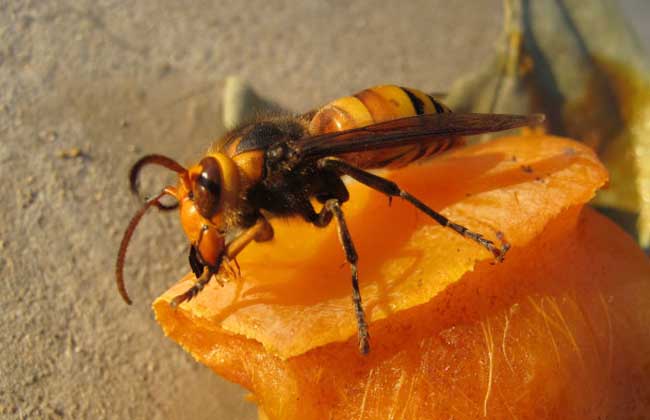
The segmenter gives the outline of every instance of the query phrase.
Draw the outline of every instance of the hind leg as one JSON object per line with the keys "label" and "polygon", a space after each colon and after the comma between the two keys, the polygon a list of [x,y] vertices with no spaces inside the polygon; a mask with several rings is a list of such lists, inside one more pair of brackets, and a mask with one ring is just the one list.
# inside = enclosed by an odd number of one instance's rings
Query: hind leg
{"label": "hind leg", "polygon": [[334,171],[340,175],[347,175],[364,184],[391,197],[400,197],[408,202],[443,226],[449,228],[481,245],[493,254],[498,261],[502,261],[510,246],[504,241],[501,248],[497,248],[492,241],[485,238],[480,234],[472,231],[459,224],[452,222],[444,216],[432,209],[415,197],[400,188],[396,183],[373,174],[358,168],[340,159],[328,157],[319,160],[317,165],[321,168]]}

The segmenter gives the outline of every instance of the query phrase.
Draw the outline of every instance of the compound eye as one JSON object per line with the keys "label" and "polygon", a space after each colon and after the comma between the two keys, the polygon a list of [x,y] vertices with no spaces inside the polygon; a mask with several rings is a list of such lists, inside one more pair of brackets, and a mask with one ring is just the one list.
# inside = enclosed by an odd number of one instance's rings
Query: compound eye
{"label": "compound eye", "polygon": [[206,157],[201,160],[199,164],[202,170],[199,176],[195,179],[193,191],[194,200],[198,210],[201,215],[208,219],[212,218],[217,212],[219,208],[221,189],[221,170],[217,161],[211,157]]}

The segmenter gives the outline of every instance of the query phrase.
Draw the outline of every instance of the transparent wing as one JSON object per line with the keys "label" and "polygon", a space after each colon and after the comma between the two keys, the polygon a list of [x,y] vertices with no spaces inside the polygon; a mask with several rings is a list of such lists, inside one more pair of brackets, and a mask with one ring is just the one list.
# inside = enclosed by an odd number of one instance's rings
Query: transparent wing
{"label": "transparent wing", "polygon": [[333,156],[349,153],[391,148],[424,142],[433,143],[437,139],[443,139],[456,136],[467,136],[485,133],[502,131],[524,126],[532,126],[540,124],[545,118],[543,114],[521,115],[461,113],[445,113],[420,115],[388,121],[368,126],[344,131],[328,133],[306,138],[297,142],[296,147],[302,158],[307,159],[316,159],[327,156]]}

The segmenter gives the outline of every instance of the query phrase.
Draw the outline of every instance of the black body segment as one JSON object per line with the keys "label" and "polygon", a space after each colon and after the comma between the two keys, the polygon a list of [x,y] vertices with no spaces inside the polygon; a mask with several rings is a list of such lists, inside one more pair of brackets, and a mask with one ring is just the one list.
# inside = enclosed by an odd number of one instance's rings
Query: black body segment
{"label": "black body segment", "polygon": [[[415,110],[417,115],[421,115],[425,113],[425,105],[423,101],[411,91],[407,88],[401,87],[402,90],[406,93],[410,100]],[[435,105],[436,102],[430,97],[429,97]]]}

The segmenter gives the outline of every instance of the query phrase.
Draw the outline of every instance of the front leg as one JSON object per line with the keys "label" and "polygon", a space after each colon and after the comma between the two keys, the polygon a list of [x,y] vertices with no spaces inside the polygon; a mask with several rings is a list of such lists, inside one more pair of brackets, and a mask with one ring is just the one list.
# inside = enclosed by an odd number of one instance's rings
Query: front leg
{"label": "front leg", "polygon": [[260,216],[256,223],[239,236],[234,239],[227,245],[225,253],[228,259],[234,259],[251,241],[262,242],[268,241],[272,239],[274,235],[273,228],[265,217]]}
{"label": "front leg", "polygon": [[176,296],[171,300],[170,305],[172,308],[176,308],[179,304],[185,301],[188,301],[195,297],[205,286],[209,282],[211,278],[216,272],[215,270],[208,266],[204,266],[203,271],[200,277],[198,277],[194,284],[185,292],[181,294]]}

